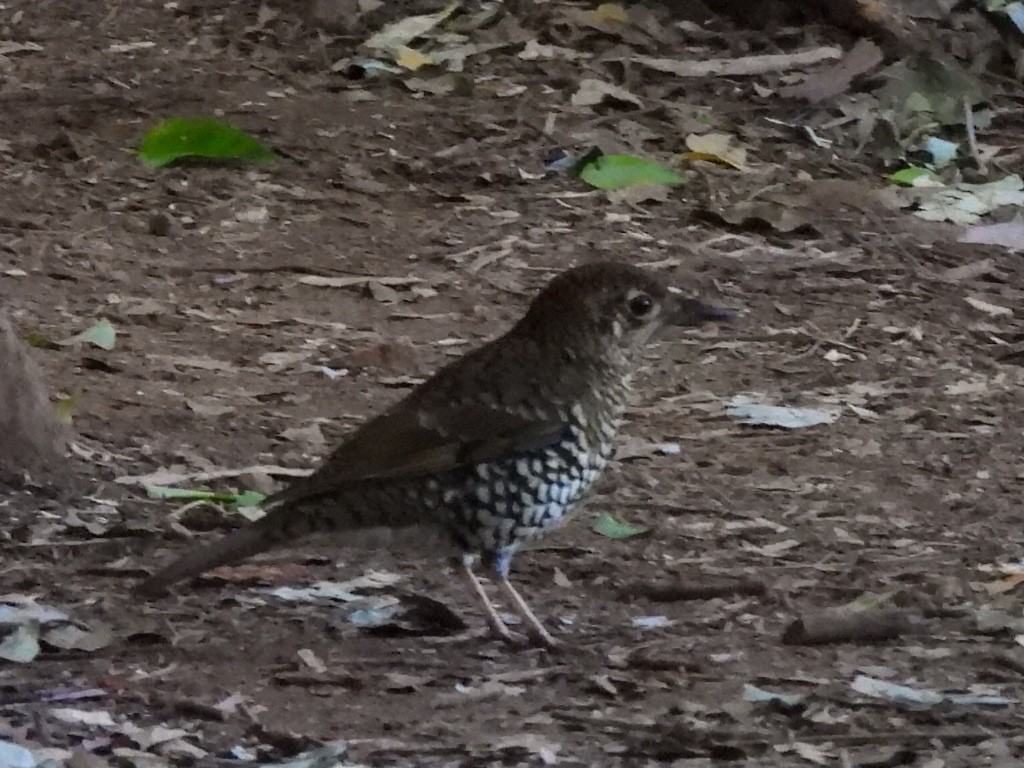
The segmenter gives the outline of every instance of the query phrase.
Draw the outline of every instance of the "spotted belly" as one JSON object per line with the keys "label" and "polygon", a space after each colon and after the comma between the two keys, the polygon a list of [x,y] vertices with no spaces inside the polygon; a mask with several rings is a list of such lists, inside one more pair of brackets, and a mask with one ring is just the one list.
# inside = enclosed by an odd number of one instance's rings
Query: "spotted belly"
{"label": "spotted belly", "polygon": [[468,472],[463,482],[446,490],[442,504],[453,532],[462,545],[472,551],[490,552],[517,547],[562,522],[574,506],[594,483],[607,463],[610,451],[592,452],[578,450],[578,446],[555,446],[537,455],[521,456],[507,461],[476,465]]}

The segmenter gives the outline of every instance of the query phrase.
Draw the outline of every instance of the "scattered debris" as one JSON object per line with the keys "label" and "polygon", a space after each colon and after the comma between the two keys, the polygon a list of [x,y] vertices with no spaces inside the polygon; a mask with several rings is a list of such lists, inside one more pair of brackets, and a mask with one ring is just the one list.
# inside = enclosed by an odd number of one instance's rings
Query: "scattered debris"
{"label": "scattered debris", "polygon": [[841,412],[837,409],[819,409],[778,406],[758,402],[745,395],[736,395],[725,408],[728,415],[744,424],[760,426],[778,427],[786,429],[798,429],[835,423]]}
{"label": "scattered debris", "polygon": [[897,684],[864,675],[858,675],[851,684],[852,691],[875,698],[884,698],[899,703],[928,705],[932,706],[944,703],[966,706],[1007,707],[1016,702],[999,695],[990,693],[949,693]]}

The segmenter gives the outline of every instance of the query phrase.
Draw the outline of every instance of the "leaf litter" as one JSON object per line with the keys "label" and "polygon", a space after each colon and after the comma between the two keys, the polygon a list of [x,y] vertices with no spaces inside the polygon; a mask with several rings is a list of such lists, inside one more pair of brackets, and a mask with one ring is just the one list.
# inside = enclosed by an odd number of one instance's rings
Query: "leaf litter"
{"label": "leaf litter", "polygon": [[[213,176],[167,194],[133,178],[111,186],[105,177],[48,179],[53,196],[77,183],[74,210],[98,193],[148,211],[156,200],[164,211],[170,201],[183,210],[184,237],[211,238],[211,244],[231,249],[244,242],[246,281],[221,285],[213,299],[174,275],[178,265],[166,239],[150,253],[150,240],[121,242],[115,227],[100,228],[124,253],[142,253],[166,270],[168,283],[180,296],[164,313],[148,312],[135,317],[168,325],[155,334],[133,320],[130,336],[129,367],[134,377],[92,381],[95,390],[116,391],[124,406],[149,416],[154,428],[125,430],[140,442],[123,445],[85,411],[85,429],[130,458],[112,460],[104,470],[132,485],[144,475],[180,478],[154,484],[216,487],[256,466],[281,476],[303,472],[266,459],[281,452],[275,442],[289,426],[316,424],[312,403],[324,403],[331,416],[364,415],[390,394],[388,386],[406,387],[414,378],[405,373],[384,375],[368,364],[333,384],[322,372],[361,347],[381,341],[355,336],[375,322],[359,315],[413,297],[412,285],[386,285],[379,281],[333,286],[353,290],[293,292],[304,282],[251,268],[298,248],[321,268],[317,276],[333,278],[366,275],[420,276],[441,290],[439,296],[416,295],[419,319],[388,315],[388,323],[434,326],[454,317],[465,323],[458,334],[443,326],[433,338],[415,329],[409,336],[428,356],[425,367],[448,354],[432,340],[457,335],[467,339],[492,332],[508,303],[527,293],[538,277],[585,253],[609,251],[683,275],[693,268],[702,293],[721,292],[749,308],[751,324],[730,344],[699,331],[678,341],[688,361],[657,381],[674,401],[660,417],[673,420],[658,433],[680,440],[681,451],[670,456],[652,448],[617,467],[613,492],[629,507],[605,507],[639,527],[652,527],[659,534],[613,547],[629,554],[579,547],[579,532],[570,533],[565,556],[539,551],[522,576],[545,578],[555,556],[570,587],[556,590],[572,618],[583,642],[601,651],[597,662],[580,653],[568,663],[547,659],[536,677],[504,682],[493,678],[533,664],[484,645],[448,646],[444,633],[422,637],[393,656],[384,645],[368,646],[310,635],[285,635],[256,602],[235,630],[224,623],[225,606],[189,612],[170,603],[159,606],[182,635],[176,653],[186,653],[221,686],[246,685],[255,700],[268,703],[270,717],[287,720],[293,711],[291,749],[275,751],[251,735],[247,746],[216,752],[263,760],[266,754],[295,755],[310,745],[293,746],[306,732],[342,736],[362,727],[375,738],[355,746],[391,763],[444,746],[462,745],[451,760],[461,759],[480,736],[516,729],[497,747],[493,738],[480,739],[480,759],[580,760],[589,764],[604,760],[745,759],[766,764],[856,760],[858,745],[872,742],[857,729],[867,722],[875,745],[895,744],[921,762],[940,754],[949,763],[952,748],[968,750],[1008,726],[1006,720],[960,720],[967,734],[942,731],[955,721],[938,705],[924,721],[880,696],[872,700],[907,720],[899,728],[863,705],[859,694],[852,703],[835,692],[856,677],[848,670],[832,671],[809,646],[798,659],[776,641],[785,620],[779,604],[813,608],[824,595],[835,593],[842,605],[852,585],[861,592],[873,580],[918,584],[923,589],[952,589],[944,580],[955,579],[955,543],[994,547],[1006,540],[995,526],[1007,522],[999,489],[1012,483],[998,460],[975,466],[975,439],[1002,451],[1002,421],[1012,431],[1017,425],[1011,412],[1000,409],[1020,384],[1013,376],[979,386],[967,374],[982,363],[991,367],[990,345],[1009,346],[1020,331],[1015,309],[1013,264],[995,256],[990,266],[973,267],[978,258],[955,244],[957,233],[907,213],[907,208],[877,206],[874,196],[838,197],[811,183],[803,201],[790,194],[803,175],[815,181],[825,174],[858,174],[874,194],[885,188],[885,175],[898,167],[939,165],[929,137],[958,149],[946,168],[926,168],[939,183],[957,188],[964,173],[972,184],[1000,179],[976,174],[979,159],[994,166],[990,147],[1000,142],[1011,161],[1013,149],[1000,115],[986,116],[989,105],[970,96],[971,110],[963,109],[964,89],[930,87],[923,100],[901,91],[884,103],[877,87],[898,77],[890,70],[876,68],[848,78],[833,65],[854,55],[833,42],[849,38],[815,22],[799,27],[799,34],[775,27],[755,34],[719,8],[698,23],[663,15],[643,5],[567,7],[558,2],[527,9],[507,7],[455,12],[390,52],[378,51],[382,65],[349,78],[347,67],[325,73],[291,68],[294,50],[300,58],[313,51],[329,65],[338,50],[330,35],[302,37],[302,28],[281,9],[228,10],[218,28],[186,6],[174,14],[196,43],[168,49],[166,56],[215,56],[219,68],[230,67],[230,50],[220,48],[222,38],[241,34],[268,72],[288,72],[292,82],[262,88],[269,94],[235,93],[226,82],[215,82],[207,94],[226,94],[230,103],[244,104],[253,122],[284,138],[274,145],[300,149],[303,171],[322,182],[316,208],[295,207],[296,196],[265,190],[274,200],[249,200],[251,178]],[[711,148],[719,155],[738,145],[749,150],[740,174],[734,163],[698,162],[679,167],[687,186],[657,198],[566,194],[564,177],[543,173],[543,145],[601,147],[606,153],[656,159],[673,158],[692,150],[685,136],[734,135],[734,143]],[[264,640],[245,649],[256,679],[274,668],[261,654],[267,645],[309,650],[303,657],[289,651],[286,658],[316,674],[316,668],[336,669],[339,662],[357,668],[356,680],[373,678],[361,664],[382,664],[390,676],[419,660],[443,660],[401,693],[345,688],[346,721],[327,720],[338,708],[324,705],[321,689],[292,700],[232,673],[242,666],[202,655],[188,635],[190,631],[208,632],[210,646],[227,643],[234,661],[248,636]],[[975,635],[971,643],[951,643],[946,623],[913,640],[925,653],[948,651],[956,655],[914,670],[902,640],[876,651],[896,673],[890,677],[929,691],[972,691],[970,677],[980,666],[980,649],[990,647],[990,636]],[[652,613],[642,594],[623,604],[614,599],[622,568],[651,576],[700,569],[763,577],[771,593],[717,593],[691,600],[682,611],[669,600]],[[811,401],[819,412],[843,411],[858,417],[834,420],[831,428],[785,432],[735,429],[722,414],[722,406],[740,389],[757,390],[757,405]],[[157,405],[140,407],[133,387],[149,386],[149,365],[170,378],[159,383],[184,392],[173,402],[207,404],[204,398],[225,396],[236,409],[230,423],[197,437],[191,416],[185,428],[167,420],[157,388],[146,393]],[[366,157],[379,184],[371,203],[359,198],[371,190],[346,188],[317,164],[338,155],[337,136],[353,143],[343,151]],[[739,700],[742,681],[748,678],[767,691],[812,690],[809,707],[783,724],[774,721],[770,702],[763,711]],[[230,390],[208,385],[220,377],[258,376],[302,389],[310,400],[284,400],[263,392],[252,417],[248,403],[231,401]],[[391,10],[362,3],[352,15],[362,27],[345,39],[365,40],[401,17],[438,9],[415,5]],[[393,696],[414,696],[443,684],[460,697],[443,701],[452,717],[433,707],[407,709],[417,714],[416,727],[407,727]],[[331,120],[308,133],[287,134],[314,121],[296,111],[281,120],[279,110],[301,110],[303,87],[317,103],[316,115],[328,114],[333,96],[362,121]],[[108,158],[108,147],[96,146],[88,129],[73,130],[65,148],[17,147],[32,158],[58,151],[77,152],[79,157]],[[784,87],[812,82],[814,73],[822,74],[818,100],[809,100],[798,117],[781,113],[777,95]],[[595,104],[573,106],[570,99],[587,77],[608,84],[626,99],[603,95]],[[337,326],[302,325],[292,316],[269,322],[264,317],[275,303],[303,307],[294,316],[344,318]],[[260,361],[261,352],[295,353],[315,326],[330,353]],[[203,322],[203,345],[180,345],[181,322],[195,323],[197,309],[214,317]],[[175,685],[183,676],[154,655],[152,663],[135,661],[163,685]],[[259,240],[233,241],[217,228],[224,222],[259,224]],[[161,26],[140,24],[125,30],[122,58],[148,57],[156,46],[138,47],[134,30]],[[166,758],[140,746],[114,748],[113,755],[121,760],[165,762]],[[981,213],[980,223],[1013,216],[1019,205],[1012,200]],[[976,10],[961,8],[938,12],[945,22],[984,21]],[[405,81],[413,70],[422,81],[413,102],[409,93],[389,90],[389,81]],[[80,227],[75,232],[85,245],[122,266],[126,264]],[[446,589],[454,574],[439,565],[423,570],[439,591]],[[271,174],[300,188],[310,180],[279,162]],[[508,44],[498,48],[489,36],[508,18],[522,31],[507,35]],[[468,188],[493,200],[482,209],[457,208]],[[338,253],[338,212],[359,221]],[[690,388],[715,391],[718,399],[688,411]],[[866,661],[854,648],[839,646],[831,657],[843,666]],[[70,262],[56,266],[95,291],[106,290]],[[990,609],[1004,617],[991,628],[1012,645],[1012,612]],[[196,733],[181,753],[191,760],[207,749],[205,734]],[[201,355],[213,326],[226,351]],[[930,525],[949,506],[957,512],[957,526]],[[958,33],[958,50],[970,50],[980,37],[974,31]],[[179,459],[166,443],[194,443],[191,458]],[[862,383],[873,390],[848,404],[839,397]],[[303,225],[281,240],[276,228],[289,218]],[[216,725],[218,736],[247,730],[231,720]],[[224,441],[220,433],[237,429],[245,451]],[[368,726],[372,716],[391,723],[388,737]],[[906,50],[894,49],[879,35],[878,43],[892,59],[902,58]],[[25,285],[39,277],[28,258],[22,263]],[[432,142],[459,148],[453,155],[434,156]],[[231,208],[205,218],[204,204],[222,205],[228,199]],[[693,73],[730,72],[727,78],[692,79]],[[719,212],[711,232],[699,209]],[[763,328],[805,329],[792,335],[761,333]],[[506,227],[516,227],[515,246],[495,246],[506,241]],[[44,317],[46,328],[67,327],[55,314]],[[329,239],[318,232],[319,219],[332,219]],[[522,711],[501,710],[502,699],[515,699]],[[367,661],[353,656],[369,649],[383,658]],[[192,58],[181,60],[187,71],[204,72]],[[473,718],[463,716],[460,700],[472,702]],[[862,17],[860,36],[879,26]],[[779,55],[760,56],[765,38]],[[911,71],[935,74],[928,64],[915,63]],[[634,618],[654,625],[630,632]],[[426,118],[440,139],[431,139],[423,129]],[[787,118],[778,124],[759,120],[765,114]],[[316,573],[322,561],[303,566],[306,575]],[[916,187],[898,201],[919,200]],[[102,590],[82,591],[83,604]],[[121,63],[102,68],[116,78]],[[457,302],[464,294],[473,305],[463,310]],[[948,276],[946,285],[932,280],[931,273]],[[811,668],[824,683],[807,682]],[[446,129],[449,116],[465,127]],[[681,77],[687,77],[685,99],[680,97]],[[19,59],[42,59],[45,49]],[[685,696],[680,697],[680,678],[686,674]],[[938,26],[927,20],[919,24],[930,32]],[[369,103],[378,119],[360,111]],[[645,419],[659,410],[643,405]],[[414,119],[403,111],[410,104],[415,105]],[[948,390],[960,380],[972,387]],[[121,701],[111,701],[110,712],[123,707]],[[343,760],[342,753],[329,753],[328,760]],[[1016,363],[998,363],[1012,373]],[[940,70],[934,80],[950,83]],[[48,173],[48,162],[32,172]],[[851,727],[851,714],[864,721]],[[771,517],[774,527],[757,521]],[[621,647],[643,652],[622,654]],[[31,242],[34,230],[22,232]]]}

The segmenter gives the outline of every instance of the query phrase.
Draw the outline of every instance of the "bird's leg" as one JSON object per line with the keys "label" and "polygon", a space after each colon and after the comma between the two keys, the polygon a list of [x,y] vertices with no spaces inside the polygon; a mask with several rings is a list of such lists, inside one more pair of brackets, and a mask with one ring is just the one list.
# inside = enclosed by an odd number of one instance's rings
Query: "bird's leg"
{"label": "bird's leg", "polygon": [[[475,556],[465,552],[460,559],[460,570],[465,580],[483,607],[486,621],[493,635],[511,644],[517,644],[517,637],[508,628],[500,617],[479,580],[475,574],[473,568]],[[520,635],[519,642],[523,642]]]}
{"label": "bird's leg", "polygon": [[559,644],[547,630],[529,607],[524,599],[509,581],[508,576],[513,551],[503,550],[496,554],[493,564],[498,575],[498,586],[510,602],[514,611],[524,622],[525,633],[534,645],[552,648]]}

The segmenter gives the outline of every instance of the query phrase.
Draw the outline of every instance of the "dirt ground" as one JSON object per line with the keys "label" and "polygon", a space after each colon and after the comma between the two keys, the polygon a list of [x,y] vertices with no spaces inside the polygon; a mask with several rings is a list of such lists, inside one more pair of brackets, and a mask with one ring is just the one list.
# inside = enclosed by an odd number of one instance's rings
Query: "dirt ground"
{"label": "dirt ground", "polygon": [[[1020,256],[956,244],[953,228],[863,203],[882,176],[878,168],[817,146],[764,118],[799,123],[808,105],[754,94],[747,79],[702,78],[668,89],[669,75],[632,73],[631,87],[651,101],[596,110],[568,104],[580,78],[619,70],[589,61],[528,62],[498,48],[470,66],[476,93],[423,94],[388,76],[359,78],[335,62],[354,56],[358,36],[319,29],[300,8],[211,1],[130,3],[41,0],[0,10],[0,38],[40,45],[0,57],[0,294],[20,332],[64,338],[107,316],[120,332],[115,349],[36,350],[51,390],[76,397],[76,480],[70,490],[13,489],[2,496],[0,593],[30,595],[112,635],[99,649],[47,650],[32,663],[0,665],[0,741],[71,750],[80,765],[283,759],[340,739],[355,763],[402,766],[738,764],[973,767],[1024,765],[1024,625],[1018,596],[991,568],[1021,559],[1022,291]],[[698,330],[652,348],[650,374],[628,423],[624,454],[571,524],[516,560],[514,578],[563,644],[563,651],[513,650],[479,635],[482,619],[448,564],[420,547],[339,546],[323,540],[268,556],[245,577],[207,578],[148,603],[130,596],[132,583],[155,564],[238,522],[228,512],[155,500],[118,479],[166,470],[186,474],[261,466],[307,468],[352,425],[383,408],[449,358],[509,327],[544,280],[567,266],[599,257],[651,265],[686,289],[743,312],[734,326]],[[681,136],[708,116],[749,142],[757,159],[747,174],[706,167],[660,203],[614,203],[565,175],[539,176],[552,148],[586,146],[621,134],[624,119],[651,132],[636,148],[679,153]],[[164,116],[214,113],[256,134],[280,155],[271,166],[145,168],[132,153],[145,129]],[[859,598],[880,601],[910,623],[895,639],[815,645],[783,643],[787,627]],[[396,597],[411,611],[374,632],[355,625],[349,603],[281,599],[266,588],[353,580],[374,571],[398,581],[363,593]],[[788,233],[730,225],[701,213],[712,202],[802,194],[809,224]],[[793,431],[751,429],[726,416],[725,404],[742,392],[772,403],[839,408],[835,424]],[[902,702],[852,689],[858,675],[922,689],[1003,696],[1003,704]],[[419,281],[332,289],[300,282],[310,275],[415,278]],[[591,531],[603,512],[653,531],[617,541]],[[1019,116],[995,123],[990,138],[1011,147],[1024,141]],[[730,56],[765,44],[762,33],[732,31],[733,49],[706,52]],[[205,483],[214,488],[262,487],[259,472]],[[111,724],[86,723],[55,708],[110,713]],[[818,27],[788,34],[827,43],[836,31]],[[1012,309],[1010,314],[987,314],[965,298]],[[803,697],[750,702],[755,690]],[[389,18],[437,7],[404,3]],[[180,730],[173,739],[152,736],[157,725]]]}

